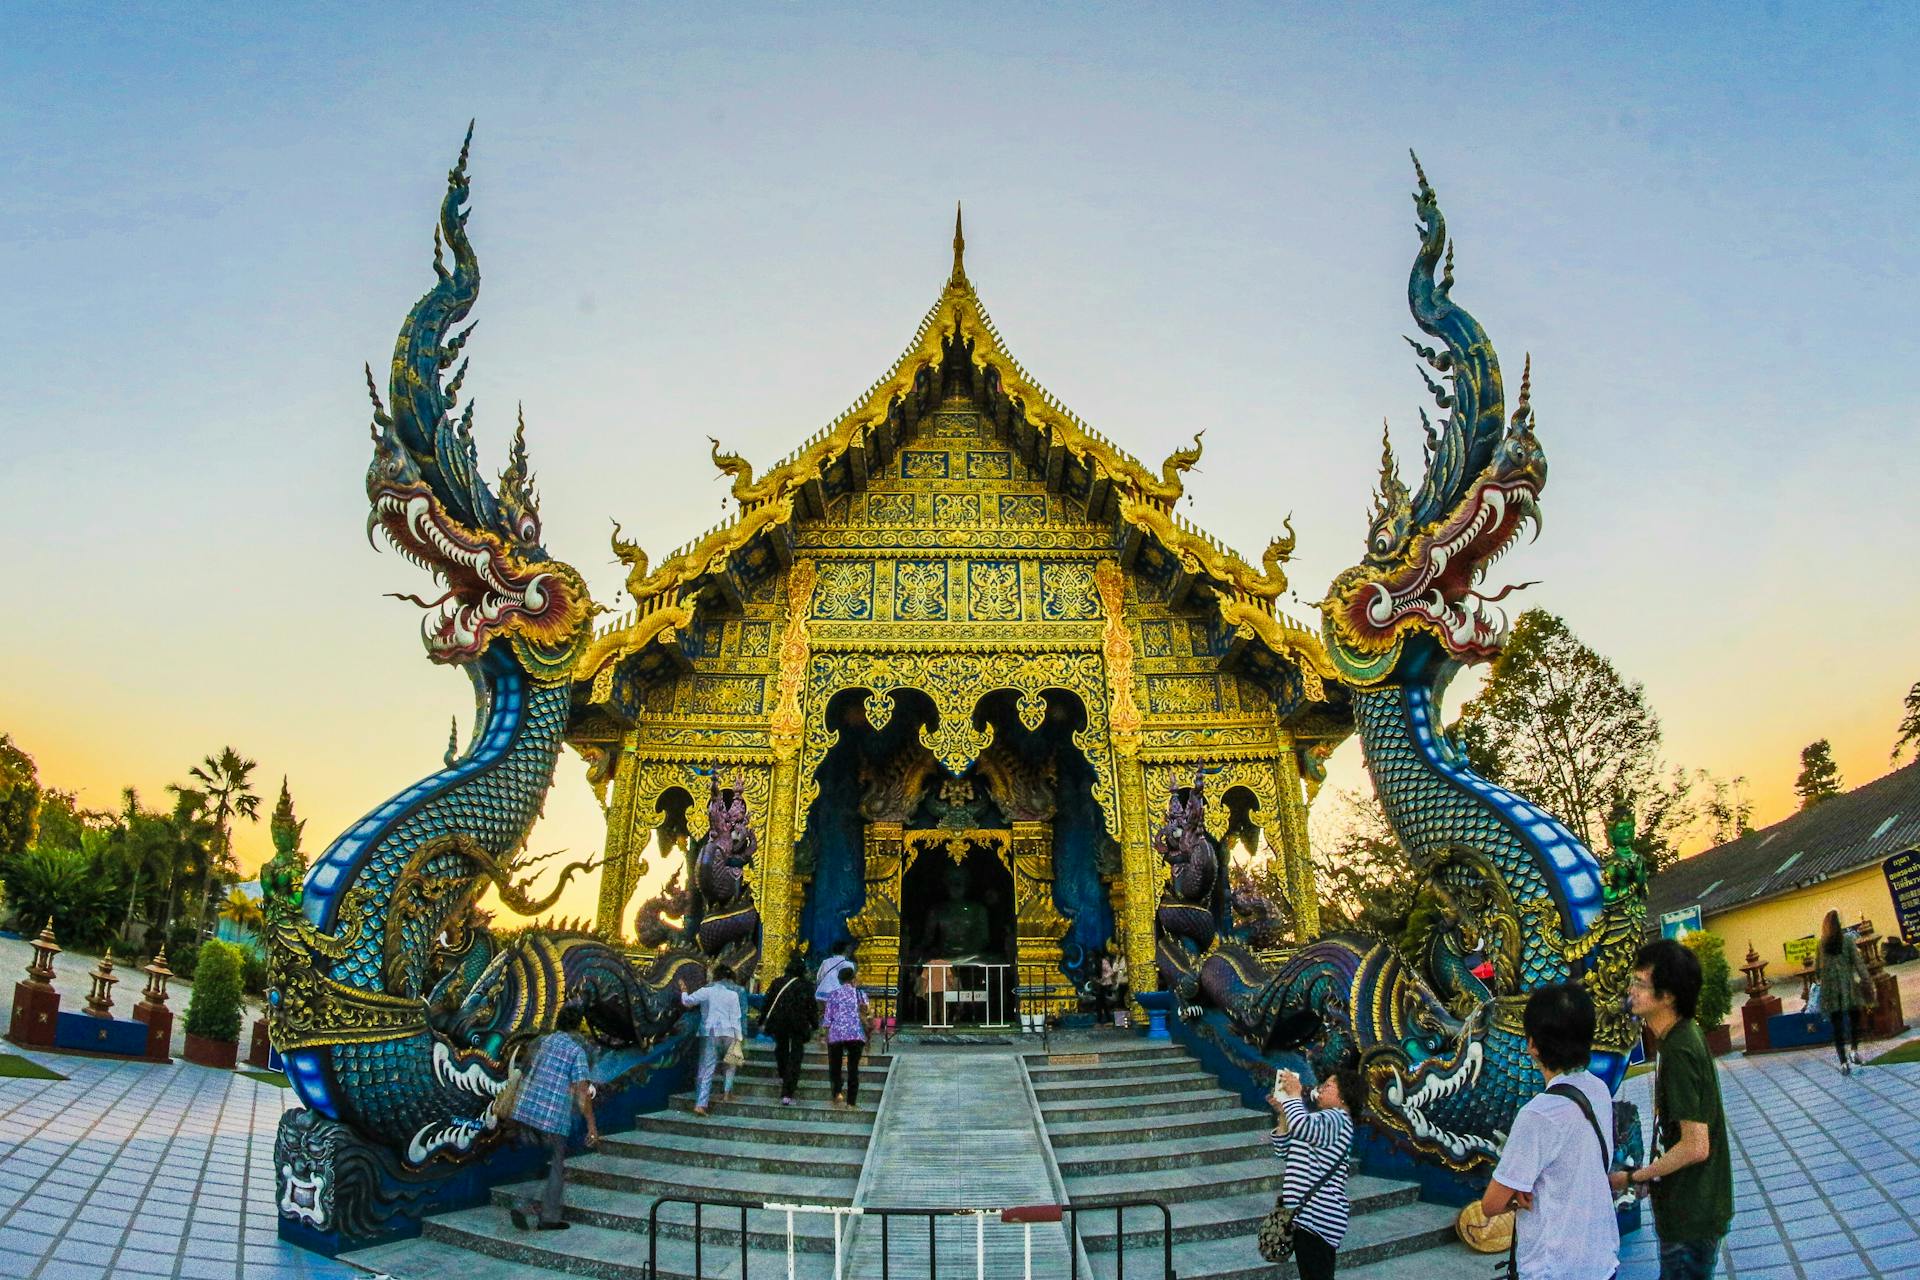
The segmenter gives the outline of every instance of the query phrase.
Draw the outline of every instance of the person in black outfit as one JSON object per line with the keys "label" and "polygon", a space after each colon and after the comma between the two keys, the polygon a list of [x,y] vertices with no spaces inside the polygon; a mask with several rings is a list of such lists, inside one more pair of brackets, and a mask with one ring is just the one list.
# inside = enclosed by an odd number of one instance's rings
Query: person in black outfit
{"label": "person in black outfit", "polygon": [[818,1009],[802,958],[797,953],[790,955],[784,972],[768,990],[761,1019],[762,1028],[775,1041],[775,1057],[781,1080],[781,1104],[791,1106],[798,1088],[799,1074],[805,1046],[815,1030]]}

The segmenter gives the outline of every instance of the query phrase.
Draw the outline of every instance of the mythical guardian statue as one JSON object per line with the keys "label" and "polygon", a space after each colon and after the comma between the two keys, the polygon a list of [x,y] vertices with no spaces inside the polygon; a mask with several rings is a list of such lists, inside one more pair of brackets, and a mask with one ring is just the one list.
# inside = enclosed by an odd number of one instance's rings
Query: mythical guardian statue
{"label": "mythical guardian statue", "polygon": [[612,1044],[644,1042],[665,1033],[680,1011],[667,986],[685,959],[662,960],[644,975],[595,937],[531,935],[499,949],[469,908],[489,884],[513,910],[533,916],[550,907],[578,863],[538,900],[527,890],[525,841],[550,786],[568,715],[571,671],[598,611],[580,574],[545,550],[521,422],[496,490],[481,477],[471,431],[473,405],[455,415],[470,327],[456,331],[477,299],[480,272],[466,230],[468,147],[464,143],[441,205],[435,240],[435,283],[410,311],[395,345],[386,407],[367,372],[373,403],[373,458],[367,473],[368,529],[438,581],[437,598],[407,597],[426,611],[421,631],[430,661],[466,670],[476,689],[477,721],[465,753],[381,804],[332,842],[302,879],[291,816],[264,886],[271,952],[270,1029],[304,1108],[283,1119],[278,1147],[283,1219],[315,1230],[363,1236],[420,1198],[420,1190],[479,1152],[498,1131],[494,1105],[514,1046],[551,1028],[563,1001],[582,1004],[595,1033]]}
{"label": "mythical guardian statue", "polygon": [[[1527,1052],[1519,1018],[1529,991],[1551,982],[1586,981],[1601,1013],[1595,1067],[1617,1087],[1635,1032],[1624,1006],[1626,972],[1645,917],[1643,887],[1608,898],[1599,861],[1567,827],[1532,802],[1476,775],[1439,725],[1439,695],[1457,670],[1498,656],[1507,623],[1478,588],[1486,571],[1538,517],[1547,470],[1524,378],[1509,418],[1495,351],[1478,322],[1452,300],[1452,253],[1436,198],[1416,160],[1415,207],[1422,239],[1408,285],[1412,318],[1440,347],[1410,344],[1450,386],[1425,378],[1446,419],[1427,428],[1424,476],[1416,493],[1401,482],[1388,445],[1363,559],[1335,578],[1322,605],[1324,641],[1350,690],[1365,760],[1394,832],[1443,910],[1415,959],[1384,939],[1339,934],[1308,943],[1270,973],[1233,943],[1218,947],[1181,989],[1227,1011],[1244,1036],[1267,1049],[1297,1049],[1319,1066],[1359,1065],[1369,1082],[1367,1112],[1379,1127],[1421,1157],[1463,1171],[1483,1168],[1496,1157],[1517,1108],[1543,1086]],[[1469,972],[1476,952],[1494,961],[1491,985]]]}

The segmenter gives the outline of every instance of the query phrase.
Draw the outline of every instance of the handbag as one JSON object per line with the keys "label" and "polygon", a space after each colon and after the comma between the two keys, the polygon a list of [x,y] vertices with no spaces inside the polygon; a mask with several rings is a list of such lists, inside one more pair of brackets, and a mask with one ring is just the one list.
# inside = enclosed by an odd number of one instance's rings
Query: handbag
{"label": "handbag", "polygon": [[729,1068],[737,1068],[745,1064],[744,1042],[742,1038],[736,1037],[731,1040],[723,1058],[724,1065]]}
{"label": "handbag", "polygon": [[1276,1199],[1274,1207],[1262,1219],[1257,1230],[1257,1246],[1263,1259],[1276,1264],[1292,1257],[1295,1249],[1295,1217],[1335,1174],[1343,1171],[1351,1144],[1351,1135],[1331,1165],[1308,1189],[1297,1206],[1287,1207],[1284,1190]]}

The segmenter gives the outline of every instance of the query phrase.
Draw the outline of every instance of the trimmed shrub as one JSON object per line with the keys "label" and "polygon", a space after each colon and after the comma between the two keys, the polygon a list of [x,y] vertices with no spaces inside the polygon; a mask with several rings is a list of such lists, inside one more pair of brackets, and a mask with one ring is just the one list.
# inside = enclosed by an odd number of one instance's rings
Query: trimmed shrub
{"label": "trimmed shrub", "polygon": [[1701,963],[1702,983],[1695,1019],[1703,1030],[1723,1025],[1732,1011],[1731,969],[1725,955],[1723,939],[1704,930],[1687,933],[1683,941]]}
{"label": "trimmed shrub", "polygon": [[242,1021],[243,961],[239,947],[215,940],[210,940],[200,945],[187,1015],[186,1032],[216,1041],[237,1041]]}
{"label": "trimmed shrub", "polygon": [[242,971],[243,989],[246,994],[258,997],[264,996],[268,982],[268,964],[265,956],[253,947],[244,945],[239,948],[242,954]]}

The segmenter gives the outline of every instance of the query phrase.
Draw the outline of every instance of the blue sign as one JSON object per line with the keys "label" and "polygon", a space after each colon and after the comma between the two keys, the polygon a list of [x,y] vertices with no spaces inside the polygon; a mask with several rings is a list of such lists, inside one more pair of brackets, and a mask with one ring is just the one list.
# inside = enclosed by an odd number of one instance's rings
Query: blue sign
{"label": "blue sign", "polygon": [[1898,852],[1883,862],[1883,870],[1886,877],[1898,924],[1898,932],[1909,939],[1920,936],[1920,849]]}
{"label": "blue sign", "polygon": [[1685,909],[1664,913],[1661,917],[1661,937],[1671,939],[1683,939],[1687,933],[1703,931],[1703,923],[1701,907],[1697,904]]}

